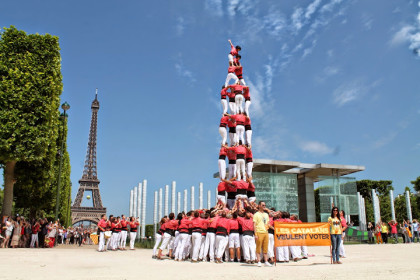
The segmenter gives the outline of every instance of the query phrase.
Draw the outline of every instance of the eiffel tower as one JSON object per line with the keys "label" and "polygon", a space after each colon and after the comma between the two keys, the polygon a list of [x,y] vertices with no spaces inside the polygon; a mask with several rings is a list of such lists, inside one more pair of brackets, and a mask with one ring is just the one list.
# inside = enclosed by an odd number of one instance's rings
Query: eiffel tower
{"label": "eiffel tower", "polygon": [[[97,113],[99,109],[99,102],[97,99],[97,88],[96,90],[96,94],[91,106],[92,112],[89,137],[88,145],[84,168],[82,177],[79,181],[79,187],[77,195],[73,205],[71,208],[72,215],[72,224],[82,221],[90,221],[97,224],[100,220],[102,214],[106,214],[106,208],[103,207],[99,190],[99,184],[100,182],[97,177],[96,152],[97,122]],[[84,196],[85,191],[92,191],[92,197],[93,207],[81,207],[82,200]]]}

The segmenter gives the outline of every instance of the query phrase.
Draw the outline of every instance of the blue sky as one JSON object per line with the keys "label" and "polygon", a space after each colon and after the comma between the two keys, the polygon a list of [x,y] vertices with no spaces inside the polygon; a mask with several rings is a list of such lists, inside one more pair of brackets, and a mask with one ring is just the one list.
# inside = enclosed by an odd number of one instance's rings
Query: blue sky
{"label": "blue sky", "polygon": [[245,80],[251,88],[254,157],[315,163],[365,165],[366,171],[356,174],[357,179],[391,179],[398,195],[419,175],[420,131],[420,99],[419,58],[412,50],[420,46],[420,9],[418,1],[346,0],[272,1],[231,0],[192,1],[70,1],[6,1],[0,11],[0,27],[14,26],[29,33],[52,34],[60,38],[64,89],[62,99],[70,104],[68,146],[71,158],[74,200],[82,173],[88,138],[91,112],[90,105],[98,87],[100,106],[98,121],[98,173],[103,203],[110,213],[128,213],[129,191],[144,179],[148,180],[148,222],[152,221],[153,191],[176,180],[178,192],[203,182],[205,190],[214,188],[218,182],[211,176],[217,169],[219,135],[218,128],[221,111],[219,92],[227,73],[228,38],[241,46]]}

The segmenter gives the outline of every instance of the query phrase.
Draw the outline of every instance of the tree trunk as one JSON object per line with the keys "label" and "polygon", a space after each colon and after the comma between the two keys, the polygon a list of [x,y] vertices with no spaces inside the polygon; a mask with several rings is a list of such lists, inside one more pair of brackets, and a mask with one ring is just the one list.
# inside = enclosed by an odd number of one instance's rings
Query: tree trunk
{"label": "tree trunk", "polygon": [[14,160],[6,162],[4,170],[4,195],[2,213],[2,217],[5,216],[11,216],[12,212],[13,200],[13,189],[15,182],[15,178],[14,174],[15,166],[17,161]]}

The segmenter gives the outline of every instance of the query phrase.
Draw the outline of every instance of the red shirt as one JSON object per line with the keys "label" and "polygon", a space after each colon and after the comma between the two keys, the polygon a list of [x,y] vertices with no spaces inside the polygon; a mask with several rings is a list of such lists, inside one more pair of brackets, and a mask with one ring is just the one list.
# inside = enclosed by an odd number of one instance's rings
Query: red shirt
{"label": "red shirt", "polygon": [[139,222],[130,222],[129,224],[131,233],[132,232],[136,232],[137,230],[138,225],[139,227]]}
{"label": "red shirt", "polygon": [[246,158],[248,159],[252,159],[253,158],[252,151],[251,149],[246,149]]}
{"label": "red shirt", "polygon": [[228,73],[234,73],[236,68],[235,66],[229,66],[228,69]]}
{"label": "red shirt", "polygon": [[229,184],[229,182],[226,186],[226,191],[229,193],[233,193],[231,192],[235,193],[236,191],[236,184],[235,182],[237,181],[233,181],[232,184]]}
{"label": "red shirt", "polygon": [[236,46],[235,48],[232,44],[230,54],[233,56],[237,56],[238,55],[238,51],[236,50]]}
{"label": "red shirt", "polygon": [[244,87],[244,91],[243,95],[245,99],[250,99],[250,94],[249,87]]}
{"label": "red shirt", "polygon": [[238,231],[239,229],[239,224],[237,219],[230,219],[229,221],[229,225],[230,231],[234,230]]}
{"label": "red shirt", "polygon": [[249,117],[245,117],[245,123],[243,124],[247,125],[251,125],[251,121]]}
{"label": "red shirt", "polygon": [[191,224],[191,220],[190,220],[187,218],[183,218],[181,221],[181,222],[178,227],[179,232],[182,233],[188,233],[188,230]]}
{"label": "red shirt", "polygon": [[223,116],[220,121],[220,127],[226,127],[228,125],[229,117],[230,116]]}
{"label": "red shirt", "polygon": [[243,73],[242,71],[242,67],[238,67],[236,68],[235,69],[235,73],[238,77],[239,78],[241,79],[243,77],[241,77]]}
{"label": "red shirt", "polygon": [[39,230],[40,226],[40,225],[37,224],[37,225],[32,226],[32,234],[37,234]]}
{"label": "red shirt", "polygon": [[233,90],[231,86],[227,87],[231,90],[228,92],[227,91],[227,95],[229,98],[233,98],[234,99],[236,95]]}
{"label": "red shirt", "polygon": [[243,189],[247,190],[248,188],[248,182],[244,181],[240,180],[242,181],[234,181],[237,182],[236,187],[237,185],[237,189]]}
{"label": "red shirt", "polygon": [[238,114],[234,115],[236,121],[236,125],[244,125],[246,120],[246,116],[242,114]]}
{"label": "red shirt", "polygon": [[248,183],[248,191],[251,192],[255,192],[255,187],[253,183]]}
{"label": "red shirt", "polygon": [[224,99],[225,99],[227,94],[227,89],[229,89],[225,87],[225,89],[224,87],[221,91],[221,98]]}
{"label": "red shirt", "polygon": [[230,223],[228,219],[221,217],[217,220],[216,229],[217,227],[216,234],[220,233],[221,234],[227,234],[222,230],[220,228],[227,230],[226,231],[228,235],[230,231]]}
{"label": "red shirt", "polygon": [[121,220],[121,228],[124,230],[128,229],[127,228],[127,221],[123,220]]}
{"label": "red shirt", "polygon": [[209,220],[208,228],[216,228],[217,226],[217,222],[219,218],[218,216],[215,217]]}
{"label": "red shirt", "polygon": [[167,229],[176,230],[178,226],[178,220],[170,220],[165,223],[165,228]]}
{"label": "red shirt", "polygon": [[248,219],[242,217],[238,217],[238,220],[242,228],[242,231],[254,231],[254,225],[253,220],[252,218]]}
{"label": "red shirt", "polygon": [[243,86],[239,84],[236,84],[231,86],[233,89],[233,91],[238,92],[238,91],[241,92],[243,91],[244,86]]}
{"label": "red shirt", "polygon": [[231,115],[228,121],[228,127],[236,127],[236,120],[235,116],[237,115],[233,115],[232,117]]}
{"label": "red shirt", "polygon": [[227,156],[229,160],[236,160],[236,156],[235,147],[231,147],[227,149]]}
{"label": "red shirt", "polygon": [[227,154],[228,149],[225,147],[221,147],[220,151],[219,152],[219,156],[224,156],[222,155],[226,156]]}
{"label": "red shirt", "polygon": [[228,184],[227,183],[222,181],[222,183],[221,181],[218,185],[218,189],[217,187],[218,192],[221,192],[226,190]]}
{"label": "red shirt", "polygon": [[239,67],[241,65],[239,60],[236,56],[233,60],[234,64],[238,65]]}
{"label": "red shirt", "polygon": [[247,152],[248,149],[245,147],[241,145],[240,145],[236,147],[233,147],[236,154],[237,155],[241,154],[245,156]]}
{"label": "red shirt", "polygon": [[201,229],[202,227],[202,223],[203,225],[202,219],[199,217],[195,218],[194,217],[191,221],[191,228],[199,228]]}
{"label": "red shirt", "polygon": [[105,231],[106,229],[107,224],[106,220],[101,219],[98,223],[98,226],[102,227],[104,229],[100,229],[101,231]]}

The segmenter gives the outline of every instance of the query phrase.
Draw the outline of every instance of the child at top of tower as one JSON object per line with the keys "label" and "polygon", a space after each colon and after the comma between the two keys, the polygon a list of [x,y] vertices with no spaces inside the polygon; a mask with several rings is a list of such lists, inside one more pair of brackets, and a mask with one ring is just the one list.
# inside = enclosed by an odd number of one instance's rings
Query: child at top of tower
{"label": "child at top of tower", "polygon": [[229,60],[229,65],[232,66],[234,62],[233,59],[233,57],[238,55],[238,53],[241,49],[241,47],[239,45],[235,47],[232,43],[230,39],[228,40],[231,46],[231,50],[228,56]]}

